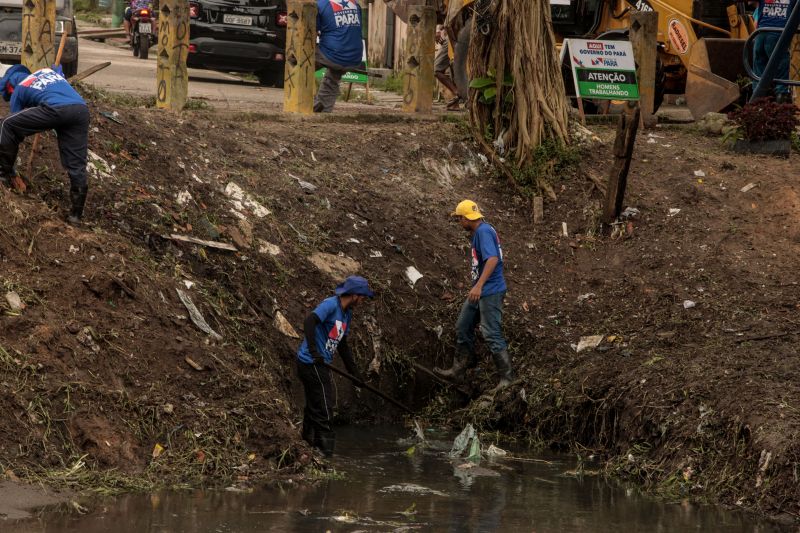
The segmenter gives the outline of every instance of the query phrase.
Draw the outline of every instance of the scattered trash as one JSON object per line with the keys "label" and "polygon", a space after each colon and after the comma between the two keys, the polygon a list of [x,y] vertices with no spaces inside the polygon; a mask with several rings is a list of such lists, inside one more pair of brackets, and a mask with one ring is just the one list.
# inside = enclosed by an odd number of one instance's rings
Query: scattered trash
{"label": "scattered trash", "polygon": [[596,297],[596,293],[588,293],[580,295],[577,298],[577,302],[580,303],[591,298]]}
{"label": "scattered trash", "polygon": [[241,212],[246,206],[256,217],[263,218],[271,214],[271,211],[255,200],[239,186],[235,183],[231,182],[227,184],[225,191],[225,195],[232,199],[233,206]]}
{"label": "scattered trash", "polygon": [[623,220],[634,219],[638,218],[640,214],[640,209],[633,207],[628,207],[621,213],[620,218]]}
{"label": "scattered trash", "polygon": [[213,330],[207,323],[188,295],[179,289],[176,289],[179,298],[189,312],[192,322],[202,331],[213,337],[215,340],[222,340],[222,336]]}
{"label": "scattered trash", "polygon": [[109,120],[118,124],[122,125],[124,123],[116,117],[120,116],[119,115],[116,111],[114,112],[102,111],[101,110],[100,115]]}
{"label": "scattered trash", "polygon": [[467,424],[460,434],[455,439],[449,455],[454,458],[463,456],[465,453],[467,461],[479,462],[481,455],[481,448],[479,439],[475,430],[472,424]]}
{"label": "scattered trash", "polygon": [[152,458],[157,458],[164,452],[165,448],[157,442],[154,446],[152,453]]}
{"label": "scattered trash", "polygon": [[77,247],[73,245],[70,245],[69,249],[69,253],[74,254],[75,254],[81,250]]}
{"label": "scattered trash", "polygon": [[17,312],[22,311],[26,306],[17,293],[12,291],[6,293],[5,298],[12,312]]}
{"label": "scattered trash", "polygon": [[166,414],[172,414],[174,411],[174,407],[171,403],[167,403],[162,406],[162,411]]}
{"label": "scattered trash", "polygon": [[410,483],[404,483],[387,486],[377,491],[381,493],[395,492],[424,494],[428,494],[437,496],[448,497],[446,493],[432,489],[423,486]]}
{"label": "scattered trash", "polygon": [[682,209],[678,208],[670,208],[669,211],[668,216],[672,217],[680,213]]}
{"label": "scattered trash", "polygon": [[309,261],[322,272],[329,274],[337,281],[341,281],[348,276],[359,273],[361,265],[355,260],[346,256],[335,255],[321,252],[317,252],[309,257]]}
{"label": "scattered trash", "polygon": [[195,370],[198,371],[202,371],[206,368],[205,367],[199,364],[192,359],[188,356],[186,356],[184,360],[188,364]]}
{"label": "scattered trash", "polygon": [[414,266],[410,266],[406,269],[405,274],[412,288],[414,287],[416,283],[419,279],[423,278],[423,276]]}
{"label": "scattered trash", "polygon": [[569,234],[567,224],[566,222],[562,222],[562,236],[565,237],[569,237]]}
{"label": "scattered trash", "polygon": [[684,300],[683,305],[684,309],[688,309],[693,308],[696,306],[696,302],[695,302],[691,300]]}
{"label": "scattered trash", "polygon": [[293,338],[299,339],[301,337],[281,312],[275,312],[274,325],[280,332],[286,336]]}
{"label": "scattered trash", "polygon": [[442,325],[438,325],[434,327],[433,330],[436,334],[438,339],[442,339],[441,338],[443,334],[444,330]]}
{"label": "scattered trash", "polygon": [[191,289],[195,286],[195,282],[188,280],[183,280],[183,282],[187,289]]}
{"label": "scattered trash", "polygon": [[752,183],[749,183],[740,189],[740,192],[745,193],[751,190],[757,186],[757,185],[758,184],[750,182]]}
{"label": "scattered trash", "polygon": [[192,194],[187,191],[180,191],[176,196],[176,201],[179,206],[184,206],[193,200]]}
{"label": "scattered trash", "polygon": [[653,144],[657,143],[656,139],[655,139],[651,137],[650,139],[649,137],[647,143],[652,144]]}
{"label": "scattered trash", "polygon": [[76,337],[79,342],[90,349],[93,353],[99,353],[101,349],[99,345],[95,342],[96,334],[93,328],[87,326],[81,329],[81,330]]}
{"label": "scattered trash", "polygon": [[694,176],[697,177],[705,177],[706,175],[704,171],[700,170],[695,170],[694,172]]}
{"label": "scattered trash", "polygon": [[317,186],[309,182],[303,180],[291,174],[287,174],[293,179],[296,180],[302,189],[308,194],[312,194],[317,188]]}
{"label": "scattered trash", "polygon": [[358,239],[352,238],[350,238],[345,241],[349,243],[360,244],[360,242]]}
{"label": "scattered trash", "polygon": [[377,250],[372,250],[371,252],[370,250],[369,257],[372,258],[382,258],[383,256],[381,252]]}
{"label": "scattered trash", "polygon": [[600,345],[604,338],[604,335],[595,335],[591,336],[581,337],[575,349],[579,353],[585,350],[595,348]]}
{"label": "scattered trash", "polygon": [[275,256],[279,255],[281,252],[280,248],[276,245],[262,239],[258,239],[258,253],[265,254]]}
{"label": "scattered trash", "polygon": [[204,240],[189,236],[174,234],[167,236],[162,234],[162,238],[170,240],[185,242],[196,244],[211,248],[229,251],[239,251],[236,247],[230,244],[221,242]]}
{"label": "scattered trash", "polygon": [[487,449],[485,453],[487,457],[491,458],[504,457],[508,455],[508,452],[494,445],[490,445],[488,449]]}

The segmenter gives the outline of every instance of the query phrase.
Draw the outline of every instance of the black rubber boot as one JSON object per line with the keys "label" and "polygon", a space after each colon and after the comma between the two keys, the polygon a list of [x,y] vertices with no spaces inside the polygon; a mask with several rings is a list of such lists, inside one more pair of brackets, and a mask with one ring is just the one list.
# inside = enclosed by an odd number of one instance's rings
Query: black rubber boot
{"label": "black rubber boot", "polygon": [[333,456],[335,448],[335,436],[334,432],[318,432],[316,436],[317,446],[324,455],[325,457],[329,457]]}
{"label": "black rubber boot", "polygon": [[72,186],[70,189],[70,197],[72,205],[71,210],[67,218],[68,223],[75,225],[79,224],[81,221],[86,200],[88,191],[88,186]]}
{"label": "black rubber boot", "polygon": [[493,390],[493,392],[498,392],[509,386],[515,378],[511,363],[511,357],[506,349],[501,352],[493,354],[493,359],[497,369],[500,379],[499,383]]}
{"label": "black rubber boot", "polygon": [[473,368],[478,363],[474,353],[461,351],[455,355],[451,369],[441,369],[437,367],[434,368],[434,373],[438,374],[439,376],[451,379],[460,379],[467,369]]}

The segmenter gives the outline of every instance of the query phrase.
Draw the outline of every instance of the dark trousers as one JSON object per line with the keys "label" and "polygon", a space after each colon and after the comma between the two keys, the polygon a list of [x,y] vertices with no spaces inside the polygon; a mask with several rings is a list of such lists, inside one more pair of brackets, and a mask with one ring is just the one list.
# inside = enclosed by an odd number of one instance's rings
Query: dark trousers
{"label": "dark trousers", "polygon": [[303,422],[302,437],[311,445],[320,449],[325,455],[329,456],[333,454],[335,445],[335,434],[332,428],[332,424],[334,400],[332,379],[329,369],[323,365],[308,364],[298,361],[297,365],[299,377],[304,386],[305,398],[305,404]]}
{"label": "dark trousers", "polygon": [[85,187],[87,183],[87,164],[88,134],[90,118],[87,106],[82,104],[54,107],[45,105],[29,108],[10,115],[0,121],[0,172],[6,175],[12,175],[17,156],[19,145],[26,137],[52,129],[56,131],[61,163],[68,173],[72,187]]}

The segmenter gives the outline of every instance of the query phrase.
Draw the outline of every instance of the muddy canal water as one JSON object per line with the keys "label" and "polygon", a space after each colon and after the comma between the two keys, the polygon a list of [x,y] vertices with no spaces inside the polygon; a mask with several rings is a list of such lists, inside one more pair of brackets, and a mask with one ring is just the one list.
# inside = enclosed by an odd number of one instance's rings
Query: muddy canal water
{"label": "muddy canal water", "polygon": [[737,512],[686,503],[662,503],[614,483],[590,476],[578,478],[568,473],[576,467],[570,456],[533,456],[517,450],[512,455],[528,460],[506,459],[482,460],[479,467],[463,469],[464,461],[452,461],[448,456],[453,436],[430,433],[424,452],[407,453],[412,443],[401,429],[349,428],[339,430],[334,465],[341,476],[311,485],[281,484],[242,493],[223,491],[187,491],[125,496],[93,503],[91,512],[83,515],[57,510],[40,512],[32,521],[0,525],[7,532],[155,533],[204,532],[397,532],[418,531],[451,532],[707,532],[781,532],[778,526]]}

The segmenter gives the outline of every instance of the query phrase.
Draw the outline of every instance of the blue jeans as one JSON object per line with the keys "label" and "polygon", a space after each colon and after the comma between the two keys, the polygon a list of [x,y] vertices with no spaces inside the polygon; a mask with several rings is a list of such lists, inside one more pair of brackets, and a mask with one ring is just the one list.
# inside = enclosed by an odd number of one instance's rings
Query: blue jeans
{"label": "blue jeans", "polygon": [[456,332],[458,351],[462,356],[468,354],[470,358],[474,358],[475,330],[476,326],[480,325],[481,332],[492,353],[499,353],[507,349],[507,344],[503,336],[501,324],[505,291],[493,295],[482,297],[478,303],[472,303],[468,299],[464,301],[456,326]]}
{"label": "blue jeans", "polygon": [[[778,41],[780,34],[776,33],[766,33],[760,34],[755,37],[754,50],[754,71],[756,75],[761,76],[766,67]],[[788,50],[780,58],[775,75],[775,79],[789,79],[789,70],[790,58]],[[789,87],[782,84],[775,84],[775,94],[788,93]]]}

